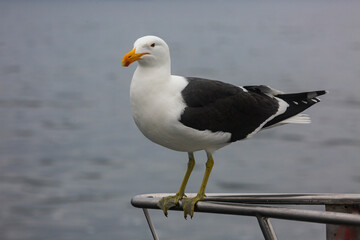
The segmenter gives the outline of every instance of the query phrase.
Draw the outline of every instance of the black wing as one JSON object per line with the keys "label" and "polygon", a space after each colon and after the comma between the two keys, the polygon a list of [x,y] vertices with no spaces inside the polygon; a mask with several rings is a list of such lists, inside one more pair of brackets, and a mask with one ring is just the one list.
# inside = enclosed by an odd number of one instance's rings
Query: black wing
{"label": "black wing", "polygon": [[196,78],[187,78],[189,83],[181,93],[187,106],[180,118],[180,122],[189,127],[199,130],[209,130],[213,132],[223,131],[231,133],[231,141],[237,141],[245,138],[259,127],[268,119],[276,113],[279,107],[278,101],[274,98],[261,91],[245,91],[241,88],[236,86],[218,81]]}

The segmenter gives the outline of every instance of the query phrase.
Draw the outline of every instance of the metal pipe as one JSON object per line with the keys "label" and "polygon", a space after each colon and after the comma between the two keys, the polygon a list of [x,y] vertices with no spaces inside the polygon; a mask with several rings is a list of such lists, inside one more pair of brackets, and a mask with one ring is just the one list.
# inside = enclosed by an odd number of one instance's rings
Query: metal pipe
{"label": "metal pipe", "polygon": [[[237,215],[254,216],[259,215],[265,217],[299,221],[314,222],[328,224],[344,224],[360,226],[360,216],[351,214],[319,211],[311,210],[294,209],[279,207],[261,206],[257,205],[234,203],[201,201],[197,203],[195,211],[200,212]],[[132,200],[133,207],[146,208],[158,209],[157,204],[160,196],[158,194],[154,195],[143,195],[135,196]],[[174,208],[173,210],[182,211],[181,204],[179,206]]]}
{"label": "metal pipe", "polygon": [[143,207],[143,211],[148,224],[152,235],[154,240],[159,240],[158,236],[157,235],[156,231],[151,219],[148,209],[144,208]]}
{"label": "metal pipe", "polygon": [[360,226],[360,215],[355,215],[343,213],[327,212],[311,210],[295,209],[265,206],[256,206],[245,204],[240,204],[234,205],[205,202],[198,202],[197,207],[197,212],[203,212],[225,214],[238,215],[253,216],[260,215],[265,217],[290,220],[310,222],[314,222],[328,224],[344,224],[351,225]]}
{"label": "metal pipe", "polygon": [[277,240],[277,237],[275,232],[269,219],[265,217],[263,217],[259,215],[256,216],[263,234],[265,240]]}
{"label": "metal pipe", "polygon": [[[218,193],[211,193],[206,195],[205,199],[202,201],[226,202],[241,203],[264,204],[272,204],[295,205],[318,205],[341,204],[341,205],[348,204],[360,204],[360,194],[330,194],[326,193],[308,194],[288,194],[266,193],[256,194],[244,193],[240,194],[236,193],[230,193],[226,194]],[[154,194],[144,194],[135,196],[134,199],[145,198],[160,198],[165,196],[174,195],[170,193],[156,193]],[[192,197],[197,194],[191,193],[187,193],[187,197]]]}

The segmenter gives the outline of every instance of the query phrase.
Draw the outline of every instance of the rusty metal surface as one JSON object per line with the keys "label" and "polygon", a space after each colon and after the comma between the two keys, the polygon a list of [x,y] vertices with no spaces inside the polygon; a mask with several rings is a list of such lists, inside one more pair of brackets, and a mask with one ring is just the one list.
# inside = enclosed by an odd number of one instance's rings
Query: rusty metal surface
{"label": "rusty metal surface", "polygon": [[[326,239],[329,240],[360,240],[360,227],[343,225],[339,225],[327,224],[326,229]],[[335,212],[348,213],[350,214],[359,216],[360,212],[360,205],[326,205],[326,211]]]}

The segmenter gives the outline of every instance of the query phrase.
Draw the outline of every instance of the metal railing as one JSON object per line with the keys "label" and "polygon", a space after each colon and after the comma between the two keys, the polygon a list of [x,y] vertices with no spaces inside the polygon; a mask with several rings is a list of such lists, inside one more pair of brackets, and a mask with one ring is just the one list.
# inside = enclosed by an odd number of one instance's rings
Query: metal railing
{"label": "metal railing", "polygon": [[[197,203],[195,210],[197,212],[250,216],[256,217],[265,240],[277,240],[276,234],[270,222],[270,218],[309,222],[326,224],[326,240],[341,239],[341,234],[347,233],[348,239],[360,239],[360,194],[242,194],[232,193],[230,194],[208,194],[205,199]],[[138,195],[132,198],[131,202],[134,207],[142,208],[154,239],[159,239],[149,213],[147,209],[159,209],[157,204],[160,199],[165,196],[174,195],[169,193],[156,193],[154,194],[148,194]],[[327,211],[308,210],[285,207],[279,207],[273,205],[324,205]],[[181,201],[180,205],[170,210],[182,211]],[[194,194],[187,194],[188,198],[196,195]]]}

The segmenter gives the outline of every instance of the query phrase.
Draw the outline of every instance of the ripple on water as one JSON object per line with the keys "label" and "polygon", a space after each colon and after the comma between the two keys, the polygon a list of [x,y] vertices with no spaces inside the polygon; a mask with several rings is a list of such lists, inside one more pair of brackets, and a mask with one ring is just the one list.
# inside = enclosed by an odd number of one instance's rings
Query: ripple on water
{"label": "ripple on water", "polygon": [[331,147],[345,146],[352,147],[360,147],[360,139],[341,138],[332,138],[327,140],[322,143],[324,146]]}
{"label": "ripple on water", "polygon": [[220,187],[227,190],[233,191],[237,191],[252,190],[250,191],[259,190],[263,190],[268,188],[269,187],[265,184],[246,183],[242,182],[242,183],[237,182],[223,181],[217,181],[216,184]]}

